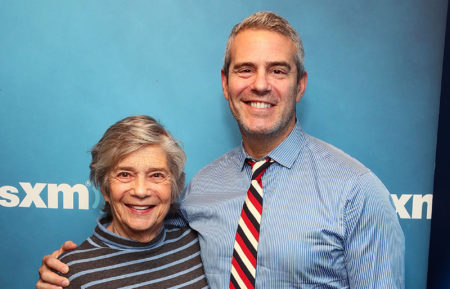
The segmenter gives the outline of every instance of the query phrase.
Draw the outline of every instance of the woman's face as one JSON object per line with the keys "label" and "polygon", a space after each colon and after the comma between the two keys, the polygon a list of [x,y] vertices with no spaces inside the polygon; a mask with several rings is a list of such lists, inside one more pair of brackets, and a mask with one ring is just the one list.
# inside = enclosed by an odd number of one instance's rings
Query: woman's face
{"label": "woman's face", "polygon": [[112,212],[112,222],[107,229],[124,237],[142,242],[147,242],[153,239],[158,233],[162,226],[164,218],[167,214],[172,201],[171,198],[171,178],[168,167],[166,154],[162,148],[158,145],[149,145],[124,157],[110,173],[109,177],[110,195],[103,193],[105,200],[109,202]]}

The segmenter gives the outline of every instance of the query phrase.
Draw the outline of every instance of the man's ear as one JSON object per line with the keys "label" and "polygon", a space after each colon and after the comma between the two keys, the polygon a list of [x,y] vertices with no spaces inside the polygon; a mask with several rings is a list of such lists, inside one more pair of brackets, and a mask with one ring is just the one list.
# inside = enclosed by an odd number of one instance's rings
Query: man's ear
{"label": "man's ear", "polygon": [[303,96],[306,89],[307,83],[307,73],[308,72],[304,71],[302,76],[299,80],[297,85],[297,89],[296,102],[299,102],[302,97]]}
{"label": "man's ear", "polygon": [[228,100],[228,76],[226,74],[224,69],[222,67],[221,72],[221,78],[223,94],[226,100]]}

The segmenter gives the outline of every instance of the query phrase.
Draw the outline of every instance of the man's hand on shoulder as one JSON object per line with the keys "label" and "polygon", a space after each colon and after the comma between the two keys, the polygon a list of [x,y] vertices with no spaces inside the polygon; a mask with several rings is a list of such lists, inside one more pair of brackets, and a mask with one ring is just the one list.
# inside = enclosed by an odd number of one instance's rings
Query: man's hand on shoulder
{"label": "man's hand on shoulder", "polygon": [[75,249],[77,245],[71,241],[66,241],[60,248],[59,250],[53,252],[52,254],[44,256],[42,260],[42,264],[39,270],[39,274],[40,278],[36,284],[36,289],[60,289],[69,285],[69,280],[66,278],[59,275],[54,272],[59,272],[64,274],[69,271],[69,267],[57,259],[62,253]]}

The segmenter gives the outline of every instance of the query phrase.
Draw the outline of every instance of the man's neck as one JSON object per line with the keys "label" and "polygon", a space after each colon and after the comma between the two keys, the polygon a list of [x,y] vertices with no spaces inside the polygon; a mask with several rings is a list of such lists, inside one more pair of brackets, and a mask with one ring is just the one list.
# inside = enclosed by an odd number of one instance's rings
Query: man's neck
{"label": "man's neck", "polygon": [[244,149],[253,159],[257,160],[262,158],[266,156],[287,138],[287,136],[291,133],[295,126],[295,121],[292,126],[287,128],[283,133],[279,134],[248,134],[241,131]]}

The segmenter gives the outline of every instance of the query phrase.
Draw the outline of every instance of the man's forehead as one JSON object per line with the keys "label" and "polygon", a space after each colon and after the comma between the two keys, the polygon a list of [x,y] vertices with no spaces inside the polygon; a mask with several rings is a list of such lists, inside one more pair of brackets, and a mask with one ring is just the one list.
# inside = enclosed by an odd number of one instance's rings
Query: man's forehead
{"label": "man's forehead", "polygon": [[295,61],[296,50],[295,43],[288,37],[278,32],[262,29],[246,29],[239,32],[235,37],[230,49],[231,62],[245,62],[254,59],[266,60],[272,62],[282,61],[287,62]]}

